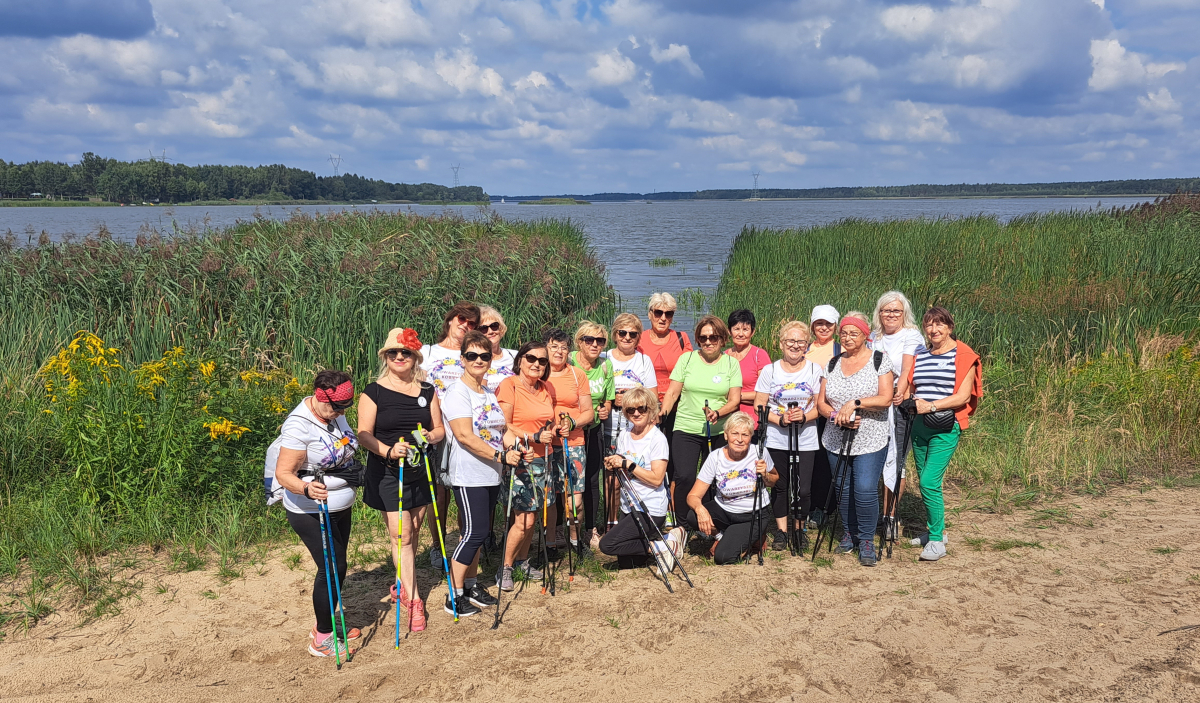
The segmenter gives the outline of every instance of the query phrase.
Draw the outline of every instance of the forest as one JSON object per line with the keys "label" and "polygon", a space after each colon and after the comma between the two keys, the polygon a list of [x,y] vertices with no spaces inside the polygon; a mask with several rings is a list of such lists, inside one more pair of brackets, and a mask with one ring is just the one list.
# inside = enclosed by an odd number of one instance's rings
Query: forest
{"label": "forest", "polygon": [[279,165],[251,166],[233,165],[206,165],[190,166],[159,159],[151,159],[129,162],[104,157],[88,152],[76,163],[38,161],[21,164],[0,160],[0,198],[98,199],[115,203],[177,203],[224,200],[251,200],[351,201],[474,202],[486,201],[488,197],[480,186],[460,186],[456,188],[431,183],[409,184],[364,178],[354,174],[319,176],[310,171]]}

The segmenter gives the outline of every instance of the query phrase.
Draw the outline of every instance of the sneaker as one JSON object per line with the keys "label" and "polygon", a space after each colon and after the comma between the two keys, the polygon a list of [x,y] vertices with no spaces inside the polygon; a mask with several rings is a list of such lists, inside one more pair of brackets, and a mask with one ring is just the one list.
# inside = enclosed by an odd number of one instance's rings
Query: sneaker
{"label": "sneaker", "polygon": [[[910,543],[913,546],[925,547],[930,541],[928,533],[925,533],[920,536],[911,540]],[[949,545],[948,535],[943,534],[943,538],[941,541],[944,547]]]}
{"label": "sneaker", "polygon": [[682,527],[676,527],[669,530],[665,536],[665,540],[669,550],[674,560],[678,560],[682,556],[685,545],[688,539],[687,531]]}
{"label": "sneaker", "polygon": [[339,656],[344,660],[349,654],[349,647],[347,642],[337,639],[334,633],[324,634],[313,632],[314,636],[310,636],[310,641],[308,647],[310,654],[315,657],[332,657]]}
{"label": "sneaker", "polygon": [[515,566],[521,569],[526,579],[535,580],[542,579],[544,574],[542,570],[532,566],[532,565],[528,559],[522,562],[518,562]]}
{"label": "sneaker", "polygon": [[947,555],[944,542],[938,541],[928,541],[921,553],[919,559],[922,561],[936,561]]}
{"label": "sneaker", "polygon": [[861,566],[871,567],[875,566],[877,560],[873,541],[860,543],[859,548],[859,562]]}
{"label": "sneaker", "polygon": [[426,615],[423,601],[419,599],[414,599],[410,602],[409,613],[410,632],[417,632],[423,631],[426,627]]}
{"label": "sneaker", "polygon": [[835,552],[839,554],[845,554],[853,552],[855,548],[854,540],[849,532],[844,532],[842,537]]}
{"label": "sneaker", "polygon": [[407,609],[409,602],[409,600],[406,588],[401,582],[400,590],[398,594],[396,584],[392,584],[390,588],[390,597],[392,604],[399,600],[402,607]]}
{"label": "sneaker", "polygon": [[823,510],[815,507],[810,513],[808,520],[809,527],[813,529],[818,529],[823,524],[825,517]]}
{"label": "sneaker", "polygon": [[501,590],[510,592],[514,590],[515,586],[513,578],[513,567],[507,566],[502,569],[500,574],[497,577],[497,585]]}
{"label": "sneaker", "polygon": [[448,595],[444,602],[444,609],[446,613],[454,615],[456,609],[458,618],[468,617],[479,614],[481,610],[471,603],[470,599],[465,594],[457,596],[452,604],[451,599]]}
{"label": "sneaker", "polygon": [[772,537],[771,550],[781,552],[788,549],[788,536],[786,532],[777,530]]}
{"label": "sneaker", "polygon": [[486,589],[478,584],[466,590],[465,594],[471,603],[480,608],[492,607],[496,606],[498,602],[497,598],[493,597]]}
{"label": "sneaker", "polygon": [[[664,528],[668,529],[672,529],[677,526],[676,524],[675,515],[672,511],[668,511],[665,517]],[[617,524],[615,523],[610,523],[610,529]]]}
{"label": "sneaker", "polygon": [[436,571],[443,571],[444,562],[440,554],[435,550],[431,548],[429,552],[430,556],[430,566]]}
{"label": "sneaker", "polygon": [[[362,635],[361,631],[357,628],[352,627],[345,631],[344,640],[353,644],[355,644],[361,639]],[[310,632],[310,640],[314,640],[317,636],[323,636],[318,633],[314,624],[314,626]],[[338,632],[341,633],[344,624],[339,617],[338,622]]]}

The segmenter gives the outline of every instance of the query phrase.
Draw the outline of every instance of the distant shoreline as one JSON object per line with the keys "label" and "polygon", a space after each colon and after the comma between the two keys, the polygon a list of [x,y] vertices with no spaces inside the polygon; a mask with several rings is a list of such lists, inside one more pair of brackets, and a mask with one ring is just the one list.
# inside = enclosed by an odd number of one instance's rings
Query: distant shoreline
{"label": "distant shoreline", "polygon": [[88,201],[15,200],[0,200],[0,207],[151,207],[160,208],[183,207],[256,206],[307,206],[318,205],[368,207],[379,205],[434,205],[477,206],[490,204],[485,201],[414,201],[402,200],[376,201],[274,200],[200,201],[169,203],[122,204],[110,202]]}
{"label": "distant shoreline", "polygon": [[[1137,193],[1135,194],[1067,195],[1040,194],[1036,195],[976,195],[880,196],[822,197],[757,198],[678,198],[656,199],[652,196],[622,200],[598,200],[593,202],[604,203],[640,203],[651,202],[660,203],[683,202],[718,202],[722,203],[741,202],[825,201],[900,200],[989,200],[1012,199],[1064,199],[1097,200],[1117,198],[1145,198],[1150,199],[1171,195],[1167,193]],[[537,199],[524,200],[505,197],[504,204],[546,204]],[[499,198],[490,202],[495,205],[502,202]],[[554,204],[572,204],[567,202]],[[591,200],[586,204],[594,204]],[[581,200],[578,204],[584,204]]]}

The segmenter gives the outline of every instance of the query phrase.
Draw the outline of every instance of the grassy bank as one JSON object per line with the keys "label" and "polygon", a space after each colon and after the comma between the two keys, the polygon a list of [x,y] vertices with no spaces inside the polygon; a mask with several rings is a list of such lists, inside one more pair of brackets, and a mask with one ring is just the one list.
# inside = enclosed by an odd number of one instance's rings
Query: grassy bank
{"label": "grassy bank", "polygon": [[1200,210],[1193,199],[1175,197],[1151,207],[1115,213],[1030,215],[1004,224],[990,217],[876,222],[852,220],[804,230],[744,230],[734,244],[711,308],[721,316],[738,307],[753,308],[761,322],[755,342],[777,355],[773,334],[781,319],[807,319],[814,304],[831,303],[844,313],[854,308],[870,313],[879,294],[888,289],[904,290],[919,311],[938,303],[955,313],[958,336],[985,355],[986,396],[949,473],[967,489],[993,502],[1044,491],[1099,490],[1109,483],[1161,480],[1193,472],[1200,452],[1200,349],[1194,347],[1200,323],[1200,268],[1194,253],[1200,246]]}
{"label": "grassy bank", "polygon": [[286,530],[280,511],[261,506],[261,458],[284,416],[304,394],[315,368],[336,367],[352,370],[361,389],[378,368],[374,353],[390,327],[413,326],[424,341],[435,341],[444,309],[462,297],[494,305],[506,314],[511,347],[546,326],[583,317],[612,318],[613,294],[578,229],[559,221],[521,222],[352,212],[279,221],[258,220],[203,237],[143,238],[134,245],[99,239],[26,248],[0,247],[0,394],[7,431],[0,435],[0,592],[0,620],[16,617],[27,624],[64,603],[96,616],[111,612],[137,584],[118,577],[137,554],[163,553],[181,570],[208,563],[230,577],[253,544]]}

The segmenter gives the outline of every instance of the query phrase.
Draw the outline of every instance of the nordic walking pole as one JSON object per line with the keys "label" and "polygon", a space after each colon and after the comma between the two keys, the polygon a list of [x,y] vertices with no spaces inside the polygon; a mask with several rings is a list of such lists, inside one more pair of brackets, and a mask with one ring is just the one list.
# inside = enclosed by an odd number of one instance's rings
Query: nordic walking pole
{"label": "nordic walking pole", "polygon": [[[548,501],[549,495],[548,490],[551,477],[552,468],[550,448],[551,444],[544,444],[544,470],[542,484],[542,518],[540,534],[543,557],[542,584],[542,595],[546,595],[548,587],[552,596],[554,594],[553,579],[550,575],[550,566],[547,540],[548,520]],[[553,425],[553,420],[549,420],[540,432],[544,433]]]}
{"label": "nordic walking pole", "polygon": [[[758,538],[761,538],[762,528],[759,513],[762,508],[763,477],[757,471],[756,466],[755,475],[755,493],[752,505],[751,521],[749,539],[743,559],[748,559],[756,540],[755,531],[759,532]],[[767,409],[765,405],[756,407],[759,423],[762,430],[759,435],[759,441],[757,447],[757,460],[761,461],[764,455],[766,436]],[[763,565],[762,548],[758,554],[758,565]]]}
{"label": "nordic walking pole", "polygon": [[[833,536],[836,531],[836,524],[840,517],[840,504],[849,471],[846,460],[857,431],[843,428],[843,438],[842,449],[834,468],[830,486],[825,505],[827,514],[831,508],[834,512],[833,520],[826,519],[818,531],[817,539],[814,543],[812,560],[815,561],[819,550],[826,524],[830,526],[830,550],[832,550],[832,542]],[[837,504],[831,507],[831,502],[834,497],[836,488]]]}
{"label": "nordic walking pole", "polygon": [[[499,572],[500,576],[497,580],[498,593],[495,617],[492,629],[498,629],[500,622],[502,596],[503,592],[502,585],[508,537],[510,531],[508,523],[512,513],[515,475],[523,463],[523,459],[518,461],[517,467],[509,468],[505,462],[505,457],[502,449],[501,462],[502,472],[507,468],[509,473],[508,482],[507,500],[504,513],[505,519],[503,524],[504,534],[501,544]],[[521,453],[520,443],[518,439],[513,448]]]}
{"label": "nordic walking pole", "polygon": [[[633,499],[631,505],[636,505],[640,512],[645,516],[649,515],[648,509],[641,497],[637,495],[636,491],[631,491]],[[675,558],[672,553],[673,561],[678,567],[683,578],[691,588],[695,588],[683,565],[681,558]],[[654,529],[659,541],[665,545],[666,541],[664,536],[651,519],[648,524]],[[630,479],[630,485],[632,489],[632,483]],[[674,568],[670,569],[673,573]]]}
{"label": "nordic walking pole", "polygon": [[[334,639],[334,645],[336,668],[340,670],[342,663],[340,657],[340,650],[337,635],[337,620],[334,605],[333,589],[330,577],[330,570],[329,528],[327,524],[325,512],[321,508],[323,504],[318,501],[317,505],[322,539],[323,559],[326,573],[327,591],[331,616],[332,635]],[[323,484],[324,473],[318,470],[315,480]]]}
{"label": "nordic walking pole", "polygon": [[[655,542],[651,538],[643,519],[653,526],[653,522],[643,511],[644,507],[633,488],[627,467],[632,463],[622,457],[622,466],[615,471],[621,490],[630,506],[630,514],[645,543],[650,546],[650,551],[653,555],[661,577],[669,593],[674,592],[669,579],[670,570],[665,567],[665,556],[655,546]],[[661,533],[658,533],[661,541],[666,542],[661,539]]]}
{"label": "nordic walking pole", "polygon": [[[788,466],[788,484],[787,488],[788,510],[785,522],[790,553],[794,557],[801,553],[799,534],[800,525],[796,508],[795,489],[797,484],[798,444],[798,426],[789,419],[788,426],[789,443],[787,460]],[[787,404],[788,414],[799,405],[793,400]]]}
{"label": "nordic walking pole", "polygon": [[[564,527],[567,533],[568,547],[567,545],[569,573],[568,583],[573,583],[574,567],[572,551],[574,551],[570,544],[571,528],[575,527],[576,537],[576,545],[578,546],[581,536],[578,527],[578,514],[574,502],[571,486],[571,464],[568,446],[568,440],[565,436],[561,441],[563,453],[564,483],[564,505],[563,509]],[[568,417],[565,413],[561,413],[560,418]]]}
{"label": "nordic walking pole", "polygon": [[[440,527],[441,523],[438,512],[435,488],[427,452],[428,441],[425,437],[422,425],[418,423],[418,428],[412,433],[424,457],[424,463],[431,492],[435,497],[433,506],[435,521]],[[444,537],[444,530],[439,528],[438,533],[439,543],[443,561],[452,609],[454,622],[459,622],[456,593],[452,584],[450,567],[446,551]]]}
{"label": "nordic walking pole", "polygon": [[403,503],[403,465],[398,460],[397,465],[398,471],[399,501],[397,545],[397,572],[396,576],[397,582],[397,589],[395,615],[395,649],[399,649],[400,643],[400,619],[401,603],[403,592],[402,576],[403,522],[404,512]]}
{"label": "nordic walking pole", "polygon": [[[346,616],[345,605],[342,599],[342,595],[336,561],[336,551],[334,547],[334,542],[330,538],[329,543],[330,558],[333,563],[333,580],[335,589],[337,593],[337,602],[340,613],[340,621],[343,641],[346,642],[347,650],[347,662],[350,658],[349,641],[348,639],[345,620]],[[330,530],[332,530],[332,522],[328,510],[326,501],[323,501],[317,505],[323,512]],[[336,640],[336,627],[335,629],[335,642]]]}
{"label": "nordic walking pole", "polygon": [[711,454],[712,450],[711,441],[711,426],[709,421],[707,412],[709,409],[709,401],[705,399],[704,406],[705,414],[704,412],[705,419],[704,430],[707,448],[707,453],[705,457],[707,460],[707,456]]}
{"label": "nordic walking pole", "polygon": [[898,507],[900,497],[899,493],[901,484],[905,477],[906,465],[906,460],[913,424],[915,420],[915,401],[912,402],[912,412],[906,409],[905,401],[900,404],[897,411],[902,412],[909,417],[903,437],[905,442],[897,449],[897,477],[889,512],[890,525],[885,526],[886,553],[888,558],[892,557],[893,547],[899,536]]}

